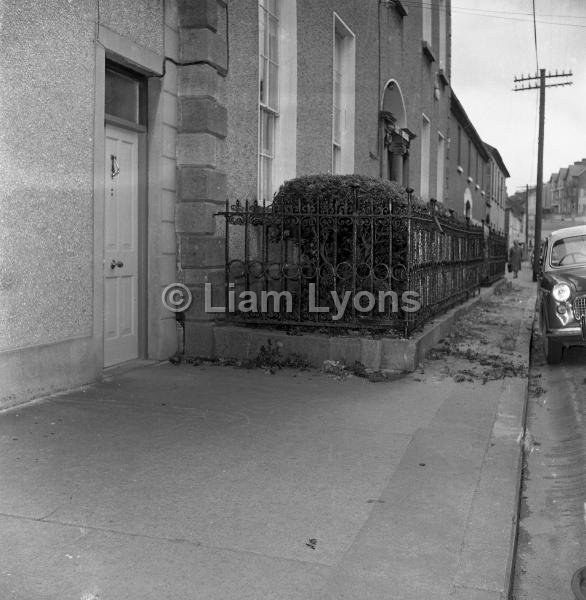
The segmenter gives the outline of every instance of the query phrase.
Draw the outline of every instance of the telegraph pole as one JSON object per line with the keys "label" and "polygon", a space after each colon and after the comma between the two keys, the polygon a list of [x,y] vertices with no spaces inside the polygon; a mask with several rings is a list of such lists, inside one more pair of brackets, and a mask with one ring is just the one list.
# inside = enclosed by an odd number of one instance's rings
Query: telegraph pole
{"label": "telegraph pole", "polygon": [[528,231],[529,223],[529,186],[530,185],[526,184],[525,205],[525,251],[528,252],[529,244],[529,229]]}
{"label": "telegraph pole", "polygon": [[544,129],[545,105],[545,69],[540,69],[540,90],[539,113],[538,155],[537,179],[536,196],[535,219],[534,255],[533,266],[533,280],[537,282],[540,264],[542,217],[542,194],[543,172]]}
{"label": "telegraph pole", "polygon": [[[572,72],[548,73],[547,75],[545,69],[540,69],[538,74],[531,76],[522,76],[514,78],[514,84],[522,83],[521,87],[516,84],[513,91],[524,91],[536,89],[540,90],[539,115],[538,162],[537,173],[535,220],[534,255],[533,260],[533,281],[537,281],[539,270],[539,266],[541,243],[542,205],[543,170],[544,131],[545,109],[545,88],[572,85],[573,82],[567,80],[557,83],[546,83],[547,79],[559,77],[568,78],[572,76]],[[525,84],[526,81],[531,83]]]}

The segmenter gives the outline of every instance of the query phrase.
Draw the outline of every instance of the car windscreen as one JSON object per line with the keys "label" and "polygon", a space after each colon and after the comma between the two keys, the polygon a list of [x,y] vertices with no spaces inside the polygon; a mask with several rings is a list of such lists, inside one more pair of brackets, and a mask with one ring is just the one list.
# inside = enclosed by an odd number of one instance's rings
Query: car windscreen
{"label": "car windscreen", "polygon": [[586,234],[583,235],[573,236],[556,240],[552,246],[550,261],[552,267],[571,266],[577,264],[586,264]]}

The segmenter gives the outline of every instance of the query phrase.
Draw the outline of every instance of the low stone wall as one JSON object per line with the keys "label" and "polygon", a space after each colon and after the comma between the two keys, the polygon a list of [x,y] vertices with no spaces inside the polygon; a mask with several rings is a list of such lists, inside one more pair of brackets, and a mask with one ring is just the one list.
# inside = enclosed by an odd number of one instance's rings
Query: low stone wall
{"label": "low stone wall", "polygon": [[323,334],[310,334],[292,335],[282,331],[231,325],[217,324],[213,329],[213,358],[244,360],[253,359],[259,354],[261,347],[269,342],[282,344],[281,351],[284,357],[293,354],[301,355],[311,366],[322,367],[324,360],[334,360],[350,366],[359,361],[366,369],[374,371],[393,372],[410,372],[415,370],[428,352],[438,341],[449,334],[454,321],[462,314],[468,311],[479,301],[492,295],[495,290],[506,284],[503,278],[488,288],[482,289],[478,295],[428,323],[421,332],[417,332],[409,339],[390,337],[330,336]]}

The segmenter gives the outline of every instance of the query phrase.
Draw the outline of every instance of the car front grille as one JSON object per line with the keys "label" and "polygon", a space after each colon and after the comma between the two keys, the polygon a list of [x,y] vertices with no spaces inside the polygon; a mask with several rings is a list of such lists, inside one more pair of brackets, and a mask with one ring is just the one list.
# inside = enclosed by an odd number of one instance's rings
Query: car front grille
{"label": "car front grille", "polygon": [[573,307],[574,315],[576,319],[580,319],[584,315],[586,315],[586,296],[580,296],[575,299],[573,303]]}

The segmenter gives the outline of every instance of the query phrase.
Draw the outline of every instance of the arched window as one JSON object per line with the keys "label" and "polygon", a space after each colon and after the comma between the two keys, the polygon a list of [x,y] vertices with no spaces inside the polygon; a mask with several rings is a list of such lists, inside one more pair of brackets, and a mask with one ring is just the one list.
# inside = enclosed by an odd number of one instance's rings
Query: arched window
{"label": "arched window", "polygon": [[407,129],[406,111],[403,96],[399,84],[394,80],[390,80],[385,86],[381,101],[380,124],[381,137],[380,160],[380,176],[405,186],[409,186],[409,148],[411,140],[416,136]]}
{"label": "arched window", "polygon": [[464,215],[468,218],[472,218],[472,214],[473,202],[472,194],[468,186],[464,193]]}

